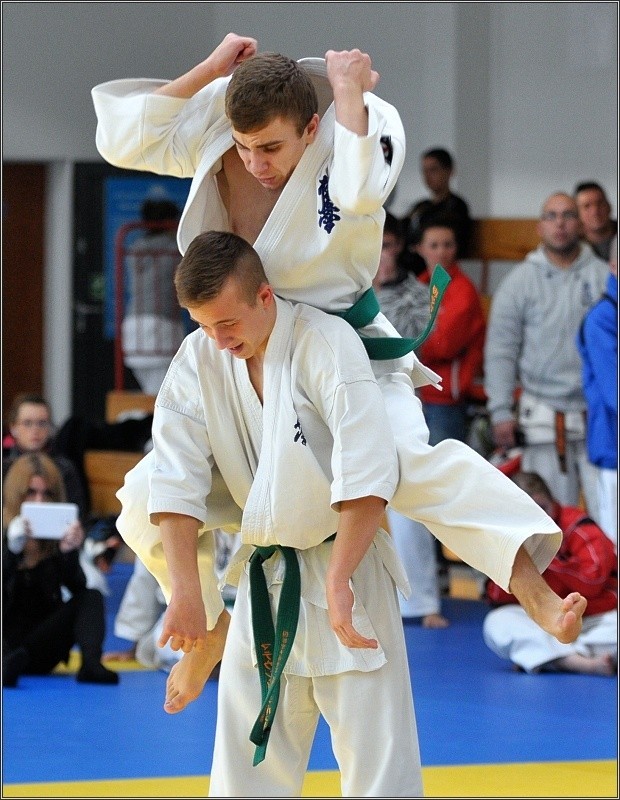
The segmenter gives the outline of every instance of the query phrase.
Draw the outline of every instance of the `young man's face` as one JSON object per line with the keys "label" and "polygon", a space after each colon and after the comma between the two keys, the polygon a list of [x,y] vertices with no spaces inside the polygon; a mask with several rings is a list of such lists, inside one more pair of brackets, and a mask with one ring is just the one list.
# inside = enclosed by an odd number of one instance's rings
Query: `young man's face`
{"label": "young man's face", "polygon": [[423,157],[421,163],[421,170],[424,182],[430,191],[434,193],[440,194],[448,190],[452,173],[451,169],[445,167],[433,157]]}
{"label": "young man's face", "polygon": [[428,270],[432,272],[433,267],[438,263],[444,267],[448,267],[455,261],[457,252],[457,245],[455,235],[452,229],[439,226],[428,228],[424,231],[420,243],[416,247],[416,251],[424,260]]}
{"label": "young man's face", "polygon": [[11,434],[19,450],[23,452],[38,452],[44,449],[51,435],[51,423],[48,409],[45,405],[25,402],[20,404],[15,421],[11,426]]}
{"label": "young man's face", "polygon": [[235,279],[229,278],[218,296],[214,299],[198,305],[187,306],[190,316],[200,327],[209,338],[213,339],[219,350],[227,350],[237,358],[245,360],[264,353],[275,319],[275,301],[272,288],[267,284],[263,284],[258,292],[255,304],[251,305],[243,296]]}
{"label": "young man's face", "polygon": [[293,121],[278,116],[264,127],[249,133],[242,133],[233,129],[233,137],[239,154],[247,171],[255,177],[264,188],[272,190],[281,190],[287,182],[309,144],[314,141],[318,127],[319,116],[315,114],[300,136]]}
{"label": "young man's face", "polygon": [[586,236],[590,233],[596,234],[597,232],[604,231],[609,224],[610,206],[602,192],[597,189],[589,189],[579,192],[576,196],[576,200],[579,216]]}

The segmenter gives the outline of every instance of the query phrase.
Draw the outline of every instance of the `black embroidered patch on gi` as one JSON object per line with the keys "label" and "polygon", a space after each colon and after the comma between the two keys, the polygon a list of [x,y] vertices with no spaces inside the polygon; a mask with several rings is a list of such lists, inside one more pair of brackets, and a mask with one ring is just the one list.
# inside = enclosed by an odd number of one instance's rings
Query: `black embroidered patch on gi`
{"label": "black embroidered patch on gi", "polygon": [[296,431],[294,438],[294,442],[300,441],[305,447],[307,444],[306,439],[303,433],[301,425],[298,418],[294,427]]}
{"label": "black embroidered patch on gi", "polygon": [[381,136],[380,140],[385,160],[388,165],[391,165],[393,157],[393,148],[390,136]]}
{"label": "black embroidered patch on gi", "polygon": [[318,194],[321,198],[322,204],[318,212],[319,216],[319,227],[323,227],[329,235],[335,226],[335,222],[342,218],[337,213],[340,209],[333,204],[329,195],[328,188],[328,176],[326,173],[319,182]]}

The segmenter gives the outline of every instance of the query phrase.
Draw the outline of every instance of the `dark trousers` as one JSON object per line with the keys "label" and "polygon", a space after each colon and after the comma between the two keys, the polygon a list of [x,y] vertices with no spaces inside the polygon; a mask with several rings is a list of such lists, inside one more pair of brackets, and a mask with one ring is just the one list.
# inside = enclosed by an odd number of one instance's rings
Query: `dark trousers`
{"label": "dark trousers", "polygon": [[[82,653],[82,665],[86,667],[97,667],[100,662],[105,631],[104,599],[101,593],[94,589],[86,589],[65,603],[24,636],[19,645],[27,653],[27,663],[22,671],[23,674],[49,674],[59,663],[67,660],[70,650],[77,643]],[[5,651],[5,657],[9,654]]]}

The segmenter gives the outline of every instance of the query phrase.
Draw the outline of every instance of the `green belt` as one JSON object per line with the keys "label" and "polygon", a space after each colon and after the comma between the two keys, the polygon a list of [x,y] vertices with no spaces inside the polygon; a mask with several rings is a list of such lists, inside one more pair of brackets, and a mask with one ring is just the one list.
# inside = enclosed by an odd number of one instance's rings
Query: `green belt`
{"label": "green belt", "polygon": [[[249,560],[249,575],[253,632],[261,686],[262,704],[260,712],[250,734],[250,739],[256,746],[253,762],[254,767],[264,760],[268,741],[279,698],[280,677],[292,647],[298,623],[301,587],[299,566],[295,549],[290,547],[275,545],[267,547],[257,547]],[[269,596],[262,564],[276,552],[280,551],[285,561],[285,574],[278,608],[275,630],[271,613]]]}
{"label": "green belt", "polygon": [[[262,702],[261,709],[249,737],[256,747],[253,763],[254,767],[264,760],[268,741],[279,699],[280,681],[281,675],[293,645],[298,623],[301,592],[300,570],[295,548],[279,545],[256,547],[249,560],[249,575],[253,633],[261,687]],[[285,560],[285,572],[274,629],[267,584],[262,566],[278,550]],[[324,541],[330,541],[336,538],[334,534]]]}
{"label": "green belt", "polygon": [[[385,360],[399,358],[416,349],[422,344],[431,332],[440,303],[446,288],[451,279],[447,272],[441,265],[437,264],[434,269],[430,283],[430,318],[423,332],[417,338],[385,337],[370,337],[359,334],[371,360]],[[374,291],[371,286],[346,312],[334,312],[357,330],[371,323],[380,311],[380,306]]]}

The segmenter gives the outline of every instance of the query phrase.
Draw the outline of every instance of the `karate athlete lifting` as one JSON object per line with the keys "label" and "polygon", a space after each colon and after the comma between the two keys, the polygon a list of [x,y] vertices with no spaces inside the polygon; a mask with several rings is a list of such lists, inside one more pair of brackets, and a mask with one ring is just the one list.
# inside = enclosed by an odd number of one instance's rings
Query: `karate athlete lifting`
{"label": "karate athlete lifting", "polygon": [[[159,394],[153,425],[154,468],[148,509],[160,526],[173,591],[163,624],[165,635],[192,628],[197,639],[206,623],[197,560],[198,533],[210,503],[211,468],[216,464],[242,514],[240,548],[231,561],[229,579],[238,586],[219,676],[217,724],[210,781],[210,796],[255,797],[299,796],[320,712],[329,724],[345,796],[421,796],[422,788],[419,750],[404,636],[395,589],[406,590],[406,577],[389,536],[380,529],[381,517],[398,481],[396,456],[381,394],[359,337],[347,323],[309,306],[276,298],[254,249],[236,234],[212,231],[199,235],[187,250],[174,278],[179,299],[202,329],[188,336],[174,359]],[[182,658],[201,663],[203,653],[194,650]],[[383,743],[368,753],[368,736]]]}

